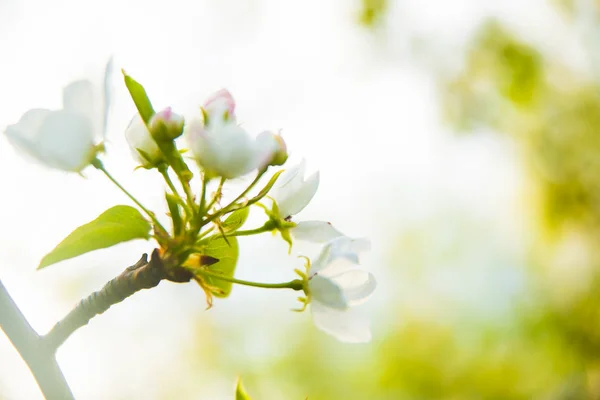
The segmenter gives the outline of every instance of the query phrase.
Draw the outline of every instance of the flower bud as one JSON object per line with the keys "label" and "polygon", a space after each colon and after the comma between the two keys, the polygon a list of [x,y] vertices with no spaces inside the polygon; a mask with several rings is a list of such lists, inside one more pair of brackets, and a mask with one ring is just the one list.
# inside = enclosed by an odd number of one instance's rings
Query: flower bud
{"label": "flower bud", "polygon": [[149,122],[148,127],[152,135],[156,140],[167,141],[176,139],[183,133],[184,123],[184,119],[181,115],[174,113],[170,107],[167,108],[153,115],[153,116]]}
{"label": "flower bud", "polygon": [[144,168],[149,169],[157,166],[164,161],[164,158],[162,152],[155,141],[139,114],[135,114],[125,132],[126,139],[129,145],[135,160],[141,164]]}
{"label": "flower bud", "polygon": [[234,123],[214,124],[208,129],[200,119],[193,119],[186,127],[188,143],[194,158],[208,175],[219,176],[230,179],[245,175],[257,167],[257,153],[255,143],[243,128]]}
{"label": "flower bud", "polygon": [[202,108],[205,118],[204,125],[209,125],[214,120],[221,122],[235,122],[235,102],[230,92],[225,89],[221,89],[210,96],[205,102]]}
{"label": "flower bud", "polygon": [[[235,116],[235,103],[231,94],[227,90],[223,89],[211,95],[200,109],[203,114],[191,119],[185,128],[188,142],[194,158],[203,169],[207,176],[218,176],[228,179],[240,177],[256,169],[262,169],[275,159],[275,153],[282,148],[276,139],[266,134],[262,139],[254,138],[243,128],[237,124]],[[281,161],[282,156],[278,154],[277,162]]]}
{"label": "flower bud", "polygon": [[288,156],[286,143],[285,142],[280,134],[276,134],[266,131],[258,135],[256,140],[258,146],[264,154],[264,159],[260,161],[263,168],[270,165],[275,166],[283,165],[287,160]]}

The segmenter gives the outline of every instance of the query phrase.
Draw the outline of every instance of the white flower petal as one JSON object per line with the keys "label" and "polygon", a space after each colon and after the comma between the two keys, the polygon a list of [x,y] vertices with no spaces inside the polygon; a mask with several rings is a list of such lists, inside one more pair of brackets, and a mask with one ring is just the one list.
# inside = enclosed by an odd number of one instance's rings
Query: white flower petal
{"label": "white flower petal", "polygon": [[247,174],[257,166],[253,163],[256,161],[256,149],[255,145],[245,130],[237,125],[231,123],[224,126],[211,137],[211,143],[213,150],[218,157],[218,161],[214,169],[222,176],[229,179],[235,178]]}
{"label": "white flower petal", "polygon": [[[322,248],[320,253],[316,258],[312,260],[309,270],[309,275],[312,275],[325,269],[330,268],[330,264],[337,258],[340,258],[333,252],[332,243],[334,241],[330,241]],[[357,257],[350,259],[348,263],[348,268],[353,267],[357,261]]]}
{"label": "white flower petal", "polygon": [[105,66],[101,80],[97,78],[92,81],[85,79],[72,82],[63,88],[63,109],[80,114],[91,121],[95,135],[103,139],[105,138],[112,98],[112,88],[113,60],[111,57]]}
{"label": "white flower petal", "polygon": [[21,153],[37,162],[44,163],[44,158],[39,152],[35,144],[37,135],[41,128],[47,116],[53,112],[45,109],[33,109],[28,111],[23,115],[18,123],[8,126],[5,131],[6,136],[9,142]]}
{"label": "white flower petal", "polygon": [[311,298],[327,306],[335,309],[344,310],[348,308],[347,302],[343,294],[342,288],[332,280],[315,274],[308,282]]}
{"label": "white flower petal", "polygon": [[310,202],[316,193],[319,185],[320,177],[318,170],[308,178],[303,184],[300,190],[296,191],[295,195],[289,198],[285,206],[286,213],[282,213],[282,215],[296,215],[306,207]]}
{"label": "white flower petal", "polygon": [[[352,268],[329,278],[333,281],[342,289],[344,297],[349,305],[352,306],[360,304],[366,301],[374,291],[377,285],[375,278],[372,273],[356,268]],[[330,270],[328,268],[322,271],[322,277]]]}
{"label": "white flower petal", "polygon": [[101,123],[101,128],[102,138],[105,139],[106,137],[107,128],[113,99],[113,85],[114,61],[112,56],[108,61],[105,67],[104,73],[103,86],[103,91]]}
{"label": "white flower petal", "polygon": [[78,172],[87,166],[92,160],[94,153],[94,134],[93,127],[90,120],[79,114],[65,110],[61,110],[50,113],[45,119],[37,136],[36,146],[45,163],[52,167],[68,171]]}
{"label": "white flower petal", "polygon": [[203,168],[227,179],[232,179],[244,175],[257,168],[257,148],[255,143],[244,129],[232,122],[206,127],[201,120],[193,120],[186,128],[186,134],[192,151],[197,161]]}
{"label": "white flower petal", "polygon": [[332,258],[344,257],[353,261],[358,264],[359,262],[358,254],[370,250],[371,246],[370,241],[365,238],[360,238],[354,239],[344,236],[333,239],[329,244],[331,248],[331,252]]}
{"label": "white flower petal", "polygon": [[99,105],[95,103],[94,85],[88,80],[79,80],[71,83],[63,89],[63,108],[74,113],[78,113],[92,121],[96,118],[96,110]]}
{"label": "white flower petal", "polygon": [[318,221],[303,221],[298,223],[295,227],[290,230],[295,239],[319,243],[327,242],[336,237],[343,236],[343,234],[333,227],[330,222]]}
{"label": "white flower petal", "polygon": [[343,342],[352,343],[365,343],[371,340],[370,326],[368,319],[355,309],[349,309],[345,311],[337,310],[327,307],[316,300],[311,303],[311,310],[314,324],[319,329]]}
{"label": "white flower petal", "polygon": [[288,197],[293,196],[296,191],[302,186],[305,168],[305,160],[303,159],[299,164],[285,170],[278,179],[274,187],[271,192],[271,196],[278,204],[286,202]]}
{"label": "white flower petal", "polygon": [[276,185],[278,189],[284,188],[294,181],[298,181],[302,182],[304,177],[305,169],[305,165],[306,163],[304,158],[299,164],[285,170],[282,174],[278,180]]}
{"label": "white flower petal", "polygon": [[80,114],[65,110],[57,111],[40,110],[29,110],[21,119],[19,123],[8,127],[6,133],[9,140],[17,149],[32,157],[37,161],[49,167],[69,171],[78,172],[89,164],[93,156],[94,147],[92,126],[88,120]]}
{"label": "white flower petal", "polygon": [[208,132],[202,120],[197,118],[195,118],[187,123],[184,129],[184,136],[188,143],[188,145],[193,154],[195,159],[199,162],[206,157],[211,157],[206,150],[208,144]]}
{"label": "white flower petal", "polygon": [[304,181],[305,161],[303,160],[299,165],[283,173],[271,195],[277,204],[280,213],[283,218],[295,215],[307,206],[314,196],[319,185],[319,171],[316,172]]}
{"label": "white flower petal", "polygon": [[205,102],[203,107],[209,117],[209,124],[212,124],[211,119],[216,122],[219,121],[223,121],[223,118],[226,112],[228,121],[235,122],[235,102],[230,92],[225,89],[221,89],[210,96]]}
{"label": "white flower petal", "polygon": [[8,126],[6,130],[6,135],[13,136],[16,134],[20,136],[24,136],[31,140],[34,140],[37,133],[40,129],[45,119],[52,111],[47,109],[32,109],[24,113],[18,123]]}
{"label": "white flower petal", "polygon": [[[330,271],[341,272],[340,265],[346,265],[345,270],[359,263],[359,252],[370,249],[370,241],[364,238],[352,239],[345,236],[340,236],[329,241],[321,250],[318,256],[311,262],[311,266],[309,272],[311,274],[326,269]],[[336,268],[331,267],[335,263]]]}
{"label": "white flower petal", "polygon": [[130,122],[125,132],[126,139],[130,147],[134,159],[142,165],[148,167],[154,165],[163,158],[162,152],[151,135],[139,114],[136,113]]}
{"label": "white flower petal", "polygon": [[[344,257],[332,258],[330,254],[326,254],[323,258],[325,259],[325,263],[317,263],[323,266],[318,269],[311,266],[310,275],[317,273],[322,276],[329,278],[331,278],[335,276],[351,270],[356,269],[356,264],[354,260]],[[326,260],[325,257],[330,257]]]}
{"label": "white flower petal", "polygon": [[354,239],[351,239],[351,240],[347,248],[348,250],[352,252],[359,253],[366,252],[371,250],[371,243],[369,239],[365,238],[358,238]]}

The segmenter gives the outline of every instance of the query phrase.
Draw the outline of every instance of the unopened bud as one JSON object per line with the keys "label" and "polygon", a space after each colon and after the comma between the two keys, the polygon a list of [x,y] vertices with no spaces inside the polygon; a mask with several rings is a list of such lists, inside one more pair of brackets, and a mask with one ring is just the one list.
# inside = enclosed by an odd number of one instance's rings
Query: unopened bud
{"label": "unopened bud", "polygon": [[264,167],[271,165],[276,166],[283,165],[287,160],[288,156],[286,143],[285,142],[280,134],[276,134],[266,131],[258,135],[257,140],[258,145],[261,149],[264,155],[264,161],[260,164]]}
{"label": "unopened bud", "polygon": [[184,119],[181,115],[174,113],[170,107],[167,108],[153,115],[153,116],[149,122],[148,127],[152,135],[156,140],[163,141],[173,140],[179,137],[183,133],[184,123]]}
{"label": "unopened bud", "polygon": [[134,159],[138,162],[145,168],[150,169],[156,167],[165,161],[162,153],[155,140],[154,140],[140,116],[136,112],[125,132],[126,139],[131,149]]}

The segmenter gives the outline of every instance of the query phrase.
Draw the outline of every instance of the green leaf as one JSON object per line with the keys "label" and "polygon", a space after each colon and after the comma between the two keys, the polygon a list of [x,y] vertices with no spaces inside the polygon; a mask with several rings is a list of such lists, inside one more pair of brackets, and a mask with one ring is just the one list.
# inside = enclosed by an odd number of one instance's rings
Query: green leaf
{"label": "green leaf", "polygon": [[254,203],[258,201],[268,194],[268,193],[272,188],[281,174],[285,171],[281,170],[279,171],[273,175],[267,184],[258,194],[258,195],[249,201],[250,204]]}
{"label": "green leaf", "polygon": [[222,225],[223,231],[226,233],[234,232],[243,226],[247,219],[249,215],[250,209],[249,207],[244,207],[233,212],[226,218]]}
{"label": "green leaf", "polygon": [[123,70],[122,72],[124,76],[125,84],[131,96],[142,119],[147,126],[152,117],[155,113],[153,107],[144,87],[130,76]]}
{"label": "green leaf", "polygon": [[[239,249],[238,242],[236,237],[230,237],[226,239],[221,236],[210,238],[206,244],[203,253],[204,255],[213,257],[220,260],[207,269],[212,272],[218,273],[226,277],[233,278],[239,255]],[[232,289],[232,283],[206,276],[201,277],[209,286],[216,288],[212,293],[217,297],[227,297],[230,293]]]}
{"label": "green leaf", "polygon": [[77,228],[40,261],[38,269],[46,267],[57,262],[72,258],[94,250],[105,248],[134,239],[150,239],[151,224],[140,213],[136,208],[123,205],[118,205],[107,210],[94,220]]}
{"label": "green leaf", "polygon": [[174,195],[167,193],[165,195],[170,214],[172,220],[174,232],[175,235],[178,235],[183,232],[183,222],[181,216],[179,204],[179,197]]}
{"label": "green leaf", "polygon": [[236,400],[251,400],[251,398],[244,389],[241,383],[241,378],[238,378],[238,380],[236,388]]}

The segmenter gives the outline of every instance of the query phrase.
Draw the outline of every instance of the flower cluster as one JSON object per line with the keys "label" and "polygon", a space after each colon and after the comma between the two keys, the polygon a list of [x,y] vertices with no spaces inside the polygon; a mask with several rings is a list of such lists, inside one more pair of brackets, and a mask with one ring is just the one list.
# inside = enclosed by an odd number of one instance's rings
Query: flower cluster
{"label": "flower cluster", "polygon": [[[110,100],[110,63],[106,70],[103,91],[86,80],[70,84],[63,91],[64,106],[59,110],[34,109],[26,112],[19,122],[6,128],[5,135],[16,148],[45,166],[66,171],[80,173],[90,165],[102,172],[137,205],[137,209],[127,206],[115,206],[85,226],[77,229],[42,260],[41,267],[99,248],[136,238],[154,239],[159,246],[158,253],[171,281],[196,281],[206,293],[208,307],[212,305],[213,297],[225,297],[231,292],[232,283],[267,288],[286,288],[304,292],[301,311],[310,305],[314,322],[318,328],[346,342],[364,342],[370,340],[369,324],[353,307],[369,298],[376,285],[373,275],[358,268],[359,253],[369,249],[369,240],[348,238],[326,221],[296,221],[296,217],[310,203],[319,186],[319,172],[306,176],[305,161],[284,170],[276,170],[287,163],[287,147],[281,135],[268,131],[252,135],[237,122],[235,100],[225,88],[210,95],[195,115],[183,117],[169,108],[155,112],[143,86],[123,72],[126,84],[137,111],[126,128],[125,135],[133,157],[141,168],[157,171],[163,176],[166,186],[165,197],[172,226],[167,228],[108,172],[101,161]],[[301,278],[282,283],[261,283],[242,280],[234,276],[239,253],[238,237],[277,231],[287,243],[291,253],[294,240],[323,243],[321,253],[311,260],[306,258],[305,271],[295,270]],[[223,186],[232,180],[253,173],[257,176],[233,201],[222,205]],[[252,205],[263,209],[267,221],[261,226],[251,229],[242,229]],[[185,159],[178,147],[181,140],[189,150]],[[266,185],[256,192],[254,187],[268,177]],[[186,162],[187,155],[195,162],[190,165]],[[111,236],[111,229],[119,230],[118,235]],[[101,226],[106,229],[91,229]]]}

